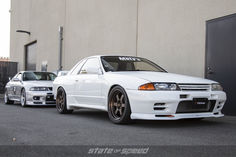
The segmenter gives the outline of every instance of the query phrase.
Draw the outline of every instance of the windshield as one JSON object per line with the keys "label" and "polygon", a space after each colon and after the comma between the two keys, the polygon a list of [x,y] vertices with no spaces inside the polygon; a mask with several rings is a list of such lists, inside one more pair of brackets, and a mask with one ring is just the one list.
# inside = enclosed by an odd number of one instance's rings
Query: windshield
{"label": "windshield", "polygon": [[162,72],[166,72],[166,71],[154,63],[146,59],[137,57],[121,56],[102,56],[101,59],[103,66],[106,72],[112,71],[110,72],[123,71],[147,71]]}
{"label": "windshield", "polygon": [[54,73],[45,72],[24,72],[23,77],[23,81],[55,81],[53,80],[57,77],[56,76]]}

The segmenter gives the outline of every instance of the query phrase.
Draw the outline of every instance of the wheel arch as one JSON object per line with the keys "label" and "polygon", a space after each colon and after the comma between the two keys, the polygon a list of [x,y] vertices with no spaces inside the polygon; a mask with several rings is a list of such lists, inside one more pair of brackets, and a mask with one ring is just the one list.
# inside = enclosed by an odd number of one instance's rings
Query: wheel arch
{"label": "wheel arch", "polygon": [[[66,96],[66,92],[64,87],[62,86],[58,86],[55,94],[57,94],[55,95],[56,97],[54,98],[57,98],[57,95],[59,89],[63,89],[65,93]],[[66,100],[67,100],[67,99],[66,98]]]}
{"label": "wheel arch", "polygon": [[65,90],[62,86],[58,86],[57,88],[57,92],[61,87],[64,91]]}
{"label": "wheel arch", "polygon": [[[108,112],[109,102],[109,96],[112,89],[118,86],[122,88],[125,92],[129,102],[130,103],[128,94],[123,86],[119,84],[113,84],[112,87],[111,85],[107,94],[107,100],[106,104],[107,110]],[[132,110],[131,111],[132,113]]]}
{"label": "wheel arch", "polygon": [[25,88],[23,86],[20,91],[22,92],[24,88],[25,91]]}
{"label": "wheel arch", "polygon": [[57,99],[58,90],[61,89],[64,91],[66,99],[67,109],[69,109],[68,99],[66,89],[62,86],[60,85],[59,87],[58,85],[55,95],[56,93],[55,98]]}

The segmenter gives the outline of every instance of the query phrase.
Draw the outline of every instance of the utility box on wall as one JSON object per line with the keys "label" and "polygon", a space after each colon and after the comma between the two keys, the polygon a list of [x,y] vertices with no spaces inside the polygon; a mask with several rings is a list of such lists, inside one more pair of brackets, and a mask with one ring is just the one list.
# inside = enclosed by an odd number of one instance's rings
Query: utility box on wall
{"label": "utility box on wall", "polygon": [[47,63],[47,61],[43,61],[41,65],[41,71],[43,71],[47,72],[48,61]]}
{"label": "utility box on wall", "polygon": [[4,93],[4,89],[6,84],[9,80],[9,76],[11,79],[17,72],[17,68],[18,64],[17,62],[5,61],[0,61],[0,93]]}

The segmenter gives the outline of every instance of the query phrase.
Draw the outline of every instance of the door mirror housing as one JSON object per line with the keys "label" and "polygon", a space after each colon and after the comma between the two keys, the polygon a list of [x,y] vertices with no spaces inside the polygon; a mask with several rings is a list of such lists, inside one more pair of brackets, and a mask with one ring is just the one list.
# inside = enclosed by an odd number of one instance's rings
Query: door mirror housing
{"label": "door mirror housing", "polygon": [[13,78],[12,81],[16,82],[20,82],[20,79],[18,78]]}
{"label": "door mirror housing", "polygon": [[68,71],[62,71],[58,72],[57,76],[60,77],[58,76],[63,76],[67,75]]}
{"label": "door mirror housing", "polygon": [[[90,67],[86,69],[86,73],[89,74],[94,74],[101,75],[102,73],[101,69],[99,68]],[[85,71],[82,72],[85,73]]]}

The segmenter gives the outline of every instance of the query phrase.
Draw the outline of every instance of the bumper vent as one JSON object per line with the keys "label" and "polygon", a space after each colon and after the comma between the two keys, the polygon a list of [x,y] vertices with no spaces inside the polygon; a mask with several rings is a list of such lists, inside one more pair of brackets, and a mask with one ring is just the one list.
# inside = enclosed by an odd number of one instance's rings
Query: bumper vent
{"label": "bumper vent", "polygon": [[178,84],[178,85],[182,91],[209,91],[211,86],[208,84]]}
{"label": "bumper vent", "polygon": [[196,102],[194,101],[181,101],[178,105],[176,113],[193,113],[208,112],[212,112],[215,106],[216,101],[214,100],[210,100],[205,103],[201,104],[196,104]]}

